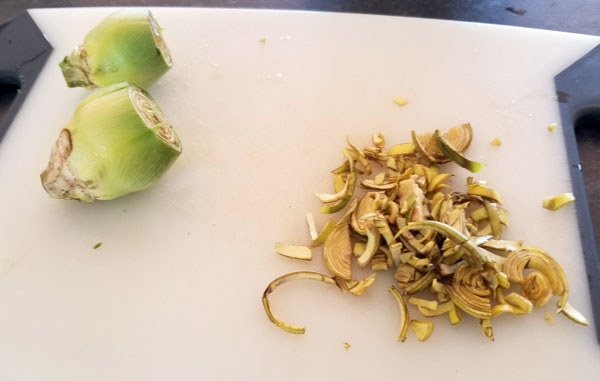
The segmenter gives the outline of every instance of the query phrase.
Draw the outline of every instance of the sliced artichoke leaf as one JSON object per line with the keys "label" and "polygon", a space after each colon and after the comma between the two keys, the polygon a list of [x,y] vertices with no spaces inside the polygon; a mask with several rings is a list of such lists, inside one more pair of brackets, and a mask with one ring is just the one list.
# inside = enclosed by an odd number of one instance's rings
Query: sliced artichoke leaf
{"label": "sliced artichoke leaf", "polygon": [[328,220],[327,224],[325,226],[317,236],[317,238],[312,242],[311,246],[314,247],[319,246],[325,243],[325,242],[331,233],[332,232],[333,232],[336,227],[336,222],[332,220]]}
{"label": "sliced artichoke leaf", "polygon": [[472,160],[463,155],[457,150],[444,138],[439,130],[436,130],[434,133],[435,142],[440,150],[446,157],[460,166],[470,171],[475,173],[480,171],[485,165],[485,164]]}
{"label": "sliced artichoke leaf", "polygon": [[523,241],[508,240],[504,240],[488,239],[478,245],[483,247],[487,249],[492,249],[496,250],[509,252],[517,250],[521,248],[523,244]]}
{"label": "sliced artichoke leaf", "polygon": [[309,230],[309,233],[313,241],[317,239],[318,235],[316,228],[316,224],[314,219],[314,215],[310,212],[306,214],[306,218]]}
{"label": "sliced artichoke leaf", "polygon": [[379,231],[371,220],[367,220],[366,224],[367,242],[364,252],[357,259],[357,264],[361,267],[366,266],[375,254],[380,244],[381,235],[380,235]]}
{"label": "sliced artichoke leaf", "polygon": [[565,302],[564,306],[559,311],[566,316],[572,321],[581,325],[588,326],[588,322],[584,315],[582,314],[573,307],[569,302]]}
{"label": "sliced artichoke leaf", "polygon": [[421,298],[413,297],[408,298],[408,303],[411,304],[415,306],[420,306],[426,308],[430,310],[436,310],[438,307],[438,302],[434,300],[430,300]]}
{"label": "sliced artichoke leaf", "polygon": [[403,144],[399,144],[392,146],[388,152],[388,156],[409,155],[413,154],[414,153],[416,148],[414,144],[412,143],[401,143]]}
{"label": "sliced artichoke leaf", "polygon": [[265,311],[268,317],[275,325],[288,332],[296,334],[305,334],[305,327],[293,325],[288,323],[285,323],[273,314],[271,308],[268,297],[279,285],[295,280],[304,279],[314,280],[336,285],[335,280],[331,277],[321,274],[313,272],[294,272],[279,277],[269,283],[262,296],[262,300]]}
{"label": "sliced artichoke leaf", "polygon": [[400,317],[401,321],[400,326],[400,331],[398,341],[403,342],[406,340],[409,324],[410,318],[408,309],[406,304],[402,296],[398,290],[394,286],[390,286],[386,289],[394,296],[398,304],[400,312]]}
{"label": "sliced artichoke leaf", "polygon": [[312,253],[309,247],[303,246],[293,245],[282,243],[276,242],[274,248],[276,253],[286,257],[295,259],[304,260],[312,260]]}
{"label": "sliced artichoke leaf", "polygon": [[544,208],[552,211],[556,211],[566,205],[571,203],[575,201],[575,196],[571,193],[564,193],[559,195],[550,197],[544,198],[542,205]]}

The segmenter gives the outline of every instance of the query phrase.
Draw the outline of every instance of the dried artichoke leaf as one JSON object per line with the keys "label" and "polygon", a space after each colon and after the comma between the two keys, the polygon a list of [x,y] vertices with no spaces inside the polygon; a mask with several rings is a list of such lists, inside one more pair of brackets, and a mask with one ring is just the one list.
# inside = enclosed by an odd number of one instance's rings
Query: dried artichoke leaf
{"label": "dried artichoke leaf", "polygon": [[281,276],[270,282],[263,293],[262,300],[265,311],[268,317],[275,325],[288,332],[296,334],[305,334],[305,327],[301,326],[298,326],[286,323],[281,320],[272,313],[268,297],[279,285],[293,280],[304,279],[315,280],[334,285],[336,285],[335,280],[331,277],[321,274],[313,272],[294,272]]}
{"label": "dried artichoke leaf", "polygon": [[312,254],[311,249],[305,246],[292,245],[276,242],[274,248],[276,253],[289,258],[303,260],[312,260]]}
{"label": "dried artichoke leaf", "polygon": [[390,286],[386,289],[394,296],[398,304],[400,312],[400,317],[401,321],[400,326],[400,331],[398,339],[400,342],[404,342],[406,339],[410,320],[409,313],[407,306],[402,296],[398,290],[394,286]]}
{"label": "dried artichoke leaf", "polygon": [[421,320],[410,320],[410,327],[414,332],[418,340],[422,342],[428,339],[431,335],[433,331],[434,327],[433,322]]}
{"label": "dried artichoke leaf", "polygon": [[349,225],[346,223],[336,225],[336,227],[331,233],[325,242],[323,250],[323,255],[325,263],[331,273],[345,280],[351,280],[352,274],[351,268],[352,248],[349,232]]}

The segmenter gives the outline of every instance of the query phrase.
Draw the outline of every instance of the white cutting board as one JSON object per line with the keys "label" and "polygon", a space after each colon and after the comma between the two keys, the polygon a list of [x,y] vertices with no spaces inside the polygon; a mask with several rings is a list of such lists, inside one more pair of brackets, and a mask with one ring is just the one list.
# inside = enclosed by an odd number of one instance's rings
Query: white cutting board
{"label": "white cutting board", "polygon": [[[466,316],[459,326],[450,326],[445,317],[436,318],[434,336],[422,344],[410,333],[406,343],[397,342],[399,320],[396,302],[384,289],[393,282],[390,273],[379,273],[377,283],[360,298],[340,293],[336,288],[314,282],[287,284],[272,295],[274,312],[286,321],[307,325],[305,336],[288,334],[267,321],[260,298],[268,281],[284,273],[300,270],[326,271],[318,249],[311,264],[282,258],[273,252],[273,242],[309,243],[304,213],[314,211],[320,227],[325,220],[311,191],[332,189],[329,170],[341,163],[346,134],[359,146],[367,145],[372,132],[382,132],[390,144],[408,141],[411,128],[421,132],[469,121],[476,131],[469,155],[488,164],[476,178],[486,180],[500,192],[513,217],[507,235],[545,249],[560,261],[570,279],[571,302],[592,320],[574,205],[553,213],[540,208],[543,197],[571,190],[561,127],[551,134],[545,127],[559,120],[552,77],[600,42],[597,37],[476,24],[392,17],[323,13],[202,9],[154,9],[174,58],[175,67],[150,89],[183,141],[183,154],[171,169],[152,189],[114,201],[91,204],[49,199],[38,179],[57,135],[87,91],[66,88],[57,64],[109,10],[99,8],[38,10],[30,12],[55,49],[0,148],[0,380],[151,380],[462,379],[506,380],[595,379],[600,371],[599,351],[593,327],[581,327],[558,315],[553,326],[543,319],[547,307],[524,317],[504,316],[493,320],[496,342],[484,338],[477,320]],[[454,185],[462,190],[467,172],[449,164],[456,177]],[[402,109],[391,101],[399,95],[410,101]],[[504,142],[498,149],[488,143],[497,136]]]}

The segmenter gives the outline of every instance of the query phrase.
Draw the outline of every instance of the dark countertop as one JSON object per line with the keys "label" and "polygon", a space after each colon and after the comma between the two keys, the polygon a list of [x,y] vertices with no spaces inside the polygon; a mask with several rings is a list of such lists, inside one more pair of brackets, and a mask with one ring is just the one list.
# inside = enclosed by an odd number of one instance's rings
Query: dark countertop
{"label": "dark countertop", "polygon": [[[392,15],[481,22],[596,35],[600,35],[600,0],[387,0],[201,0],[33,0],[0,0],[0,22],[27,8],[90,6],[181,6],[305,10]],[[578,134],[582,166],[586,180],[586,188],[596,230],[596,236],[600,242],[600,199],[597,195],[600,190],[600,178],[596,175],[600,167],[600,115],[591,122],[588,121]]]}
{"label": "dark countertop", "polygon": [[179,6],[289,9],[379,14],[484,22],[587,34],[600,35],[600,0],[179,0],[0,0],[0,21],[28,8],[90,6]]}

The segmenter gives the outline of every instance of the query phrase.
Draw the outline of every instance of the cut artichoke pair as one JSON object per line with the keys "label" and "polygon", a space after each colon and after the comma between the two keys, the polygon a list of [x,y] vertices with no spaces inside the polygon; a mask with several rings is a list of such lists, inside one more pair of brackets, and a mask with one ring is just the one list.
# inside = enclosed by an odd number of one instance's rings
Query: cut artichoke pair
{"label": "cut artichoke pair", "polygon": [[159,26],[149,11],[133,9],[118,12],[109,16],[87,34],[83,45],[78,47],[61,62],[60,66],[69,87],[81,86],[90,89],[102,87],[84,99],[77,108],[71,120],[61,131],[52,151],[49,163],[41,175],[42,184],[50,197],[85,201],[108,200],[147,188],[162,176],[181,153],[181,142],[159,107],[149,94],[141,88],[153,83],[172,66],[171,56],[161,35]]}
{"label": "cut artichoke pair", "polygon": [[[344,150],[345,162],[334,170],[334,194],[314,193],[325,205],[322,210],[342,210],[348,205],[342,217],[336,222],[331,219],[319,234],[312,214],[307,215],[314,247],[323,244],[324,263],[333,276],[321,274],[302,275],[290,274],[279,278],[269,285],[262,298],[267,314],[275,324],[290,332],[303,334],[305,330],[289,329],[289,325],[273,317],[267,296],[282,279],[318,279],[352,292],[352,287],[358,287],[362,293],[374,281],[376,272],[393,269],[396,286],[387,288],[398,302],[401,318],[400,341],[405,341],[410,327],[420,341],[426,340],[433,333],[433,322],[411,318],[408,306],[401,292],[409,296],[408,301],[426,318],[447,315],[451,324],[459,324],[462,320],[461,311],[480,320],[483,333],[493,341],[492,319],[504,314],[521,315],[531,313],[534,307],[543,307],[554,297],[558,297],[558,311],[576,323],[587,325],[585,318],[568,303],[568,286],[565,274],[557,261],[540,249],[524,246],[521,241],[509,241],[501,238],[504,229],[509,226],[508,212],[502,205],[500,194],[485,182],[468,177],[466,193],[454,192],[446,182],[453,174],[440,172],[439,164],[452,161],[475,172],[484,165],[470,161],[463,154],[472,140],[472,129],[468,123],[450,129],[445,135],[438,132],[418,136],[412,132],[413,142],[394,145],[386,154],[384,150],[385,140],[379,133],[372,136],[373,145],[360,150],[348,141],[349,147]],[[353,280],[352,258],[361,267],[371,266],[372,278]],[[311,248],[305,247],[290,256],[301,260],[312,258]],[[431,299],[413,296],[426,290],[433,295]],[[357,196],[355,182],[367,192]],[[363,174],[373,176],[359,181],[358,176]],[[513,286],[521,288],[518,292],[510,292]],[[373,164],[384,169],[377,173]],[[340,201],[345,205],[338,209]]]}

